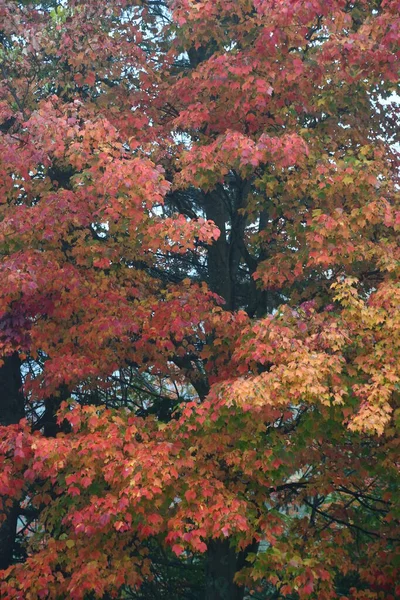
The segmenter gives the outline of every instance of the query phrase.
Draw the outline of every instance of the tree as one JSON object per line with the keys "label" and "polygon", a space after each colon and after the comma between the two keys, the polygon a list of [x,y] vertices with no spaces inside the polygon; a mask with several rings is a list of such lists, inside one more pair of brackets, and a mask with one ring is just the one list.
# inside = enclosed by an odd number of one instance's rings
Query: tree
{"label": "tree", "polygon": [[399,1],[184,0],[166,5],[160,1],[64,2],[2,2],[0,126],[1,216],[1,366],[0,490],[3,514],[0,535],[1,596],[7,599],[144,597],[158,593],[210,600],[242,600],[247,592],[258,598],[379,599],[399,596],[398,422],[400,373],[399,200],[396,90],[398,82],[400,7]]}

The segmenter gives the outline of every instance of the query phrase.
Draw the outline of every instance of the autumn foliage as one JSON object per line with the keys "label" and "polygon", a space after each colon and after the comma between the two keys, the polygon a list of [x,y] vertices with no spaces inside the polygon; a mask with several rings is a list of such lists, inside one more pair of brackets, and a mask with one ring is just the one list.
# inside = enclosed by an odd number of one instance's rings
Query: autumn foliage
{"label": "autumn foliage", "polygon": [[37,2],[4,0],[0,2],[0,356],[0,548],[0,596],[3,600],[145,598],[146,586],[168,578],[157,558],[161,551],[179,566],[204,570],[198,589],[185,596],[190,578],[182,567],[182,587],[164,599],[241,600],[246,593],[260,599],[393,600],[400,597],[399,406],[400,378],[400,193],[398,143],[400,38],[400,0],[148,0]]}

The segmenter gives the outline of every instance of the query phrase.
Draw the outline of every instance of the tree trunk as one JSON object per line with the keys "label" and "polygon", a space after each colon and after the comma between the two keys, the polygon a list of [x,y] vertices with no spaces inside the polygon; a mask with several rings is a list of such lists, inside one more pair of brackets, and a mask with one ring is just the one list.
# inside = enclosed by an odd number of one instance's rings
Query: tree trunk
{"label": "tree trunk", "polygon": [[208,545],[206,575],[206,583],[205,600],[243,600],[245,589],[234,584],[234,577],[237,571],[243,567],[244,563],[242,553],[238,554],[231,548],[228,540],[211,540]]}
{"label": "tree trunk", "polygon": [[226,224],[229,218],[226,206],[222,197],[218,192],[214,191],[204,195],[204,206],[207,218],[215,223],[220,231],[219,238],[210,245],[207,250],[208,274],[208,283],[211,290],[221,296],[225,301],[225,309],[231,310],[232,294],[232,285],[229,260],[229,245],[227,239]]}
{"label": "tree trunk", "polygon": [[20,359],[16,352],[3,358],[3,364],[0,368],[0,424],[5,425],[16,424],[25,416],[24,405],[24,398],[21,390],[22,386],[22,382],[20,368]]}
{"label": "tree trunk", "polygon": [[[18,423],[24,416],[24,398],[21,390],[22,382],[20,368],[20,359],[16,352],[11,355],[3,358],[4,362],[0,369],[0,425],[5,426]],[[0,570],[5,569],[12,563],[15,546],[17,527],[19,512],[19,502],[14,502],[10,508],[6,510],[6,518],[2,522],[0,526]]]}
{"label": "tree trunk", "polygon": [[41,420],[41,425],[43,425],[43,435],[46,437],[54,437],[62,431],[66,433],[70,431],[67,421],[60,426],[57,422],[57,414],[62,402],[70,397],[70,393],[68,387],[64,384],[59,388],[57,393],[45,399],[45,410]]}
{"label": "tree trunk", "polygon": [[[207,219],[213,220],[220,230],[220,237],[207,248],[208,283],[211,290],[220,296],[225,300],[224,309],[229,310],[236,310],[240,304],[240,284],[239,267],[243,258],[244,236],[246,218],[241,210],[245,207],[250,189],[249,184],[236,177],[237,188],[233,198],[232,190],[230,195],[220,186],[203,195],[203,204]],[[234,581],[235,574],[244,567],[248,553],[255,549],[251,546],[246,550],[238,553],[230,546],[229,539],[224,540],[210,540],[208,543],[205,590],[205,600],[244,600],[245,588],[237,585]],[[248,255],[244,259],[256,261]]]}

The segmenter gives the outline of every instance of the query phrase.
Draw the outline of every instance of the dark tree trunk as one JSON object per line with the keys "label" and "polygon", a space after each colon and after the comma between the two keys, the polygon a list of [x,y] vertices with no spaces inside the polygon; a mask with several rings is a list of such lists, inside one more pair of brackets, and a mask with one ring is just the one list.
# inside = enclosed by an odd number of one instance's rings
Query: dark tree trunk
{"label": "dark tree trunk", "polygon": [[11,355],[3,358],[4,362],[0,369],[0,425],[8,425],[17,423],[25,416],[24,405],[24,398],[22,392],[22,382],[20,368],[20,360],[17,352]]}
{"label": "dark tree trunk", "polygon": [[[240,279],[239,270],[242,260],[255,271],[255,260],[245,250],[244,234],[246,222],[246,218],[242,212],[246,204],[250,186],[237,177],[235,194],[231,190],[231,196],[220,186],[204,195],[203,205],[207,218],[213,220],[220,230],[220,238],[207,248],[208,283],[211,290],[221,296],[225,300],[224,309],[229,310],[237,310],[240,306]],[[243,600],[246,588],[236,585],[234,579],[236,574],[244,567],[248,553],[257,549],[252,546],[239,554],[230,544],[230,540],[210,540],[208,544],[206,570],[205,600]]]}
{"label": "dark tree trunk", "polygon": [[205,600],[243,600],[245,589],[235,584],[234,579],[235,574],[244,566],[244,557],[243,553],[237,554],[234,548],[230,548],[229,539],[225,540],[213,540],[208,544],[206,577],[206,585]]}
{"label": "dark tree trunk", "polygon": [[66,432],[69,430],[67,423],[60,426],[57,422],[57,413],[62,402],[70,397],[70,393],[66,385],[62,385],[59,389],[57,394],[51,396],[45,400],[45,411],[41,420],[43,427],[43,433],[45,437],[54,437],[62,431]]}
{"label": "dark tree trunk", "polygon": [[229,217],[223,197],[215,191],[204,195],[204,206],[207,218],[213,221],[218,227],[220,231],[220,237],[210,245],[207,250],[208,262],[208,283],[211,290],[221,296],[225,301],[225,308],[230,311],[232,302],[232,285],[230,269],[230,249],[227,239],[226,224],[228,221]]}
{"label": "dark tree trunk", "polygon": [[[0,369],[0,425],[6,426],[18,423],[24,416],[24,397],[21,390],[22,382],[20,368],[20,360],[17,352],[3,358],[4,362]],[[6,517],[0,526],[0,569],[6,569],[12,562],[14,553],[18,519],[19,513],[19,506],[18,502],[14,502],[10,508],[6,510]]]}
{"label": "dark tree trunk", "polygon": [[12,505],[6,512],[6,518],[0,526],[0,570],[8,568],[12,564],[13,560],[17,530],[18,519],[20,510],[19,503],[15,501]]}

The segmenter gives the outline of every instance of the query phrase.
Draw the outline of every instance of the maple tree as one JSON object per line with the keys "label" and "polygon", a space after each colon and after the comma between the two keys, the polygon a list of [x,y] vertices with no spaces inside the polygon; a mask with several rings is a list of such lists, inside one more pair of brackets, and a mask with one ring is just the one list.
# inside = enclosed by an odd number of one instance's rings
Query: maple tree
{"label": "maple tree", "polygon": [[400,595],[400,507],[398,502],[400,351],[399,157],[397,152],[400,7],[399,0],[232,0],[20,2],[0,1],[0,248],[1,252],[0,329],[2,364],[0,371],[0,596],[6,599],[147,597],[226,599],[261,598],[369,600],[394,599]]}

